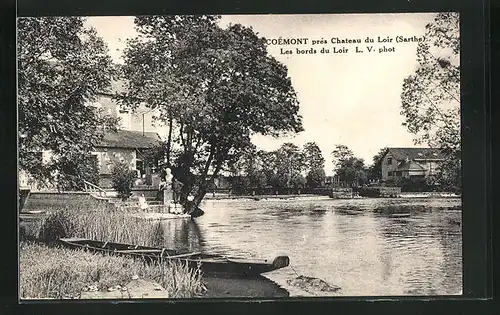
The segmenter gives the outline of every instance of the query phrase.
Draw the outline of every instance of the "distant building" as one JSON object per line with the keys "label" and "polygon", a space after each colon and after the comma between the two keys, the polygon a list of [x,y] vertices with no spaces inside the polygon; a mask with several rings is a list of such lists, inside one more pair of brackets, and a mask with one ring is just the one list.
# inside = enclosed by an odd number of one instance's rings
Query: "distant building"
{"label": "distant building", "polygon": [[395,180],[406,178],[425,178],[432,177],[438,174],[439,172],[440,163],[445,159],[440,149],[432,148],[388,148],[382,159],[381,168],[382,174],[382,181]]}
{"label": "distant building", "polygon": [[161,136],[166,134],[168,126],[161,126],[158,122],[154,120],[154,116],[158,115],[158,111],[147,108],[145,103],[140,104],[135,110],[128,109],[121,105],[118,101],[119,96],[127,91],[125,81],[121,80],[111,81],[111,86],[107,90],[99,92],[99,96],[97,101],[92,104],[97,108],[102,109],[104,113],[113,117],[120,118],[119,129],[125,130],[138,131],[153,132],[157,133]]}
{"label": "distant building", "polygon": [[160,139],[159,134],[152,132],[132,131],[128,130],[119,130],[116,132],[110,131],[106,132],[101,142],[91,154],[96,157],[98,168],[99,166],[100,181],[99,185],[103,187],[111,187],[111,175],[113,164],[117,162],[123,162],[129,165],[130,169],[137,171],[138,177],[144,177],[144,184],[151,184],[151,177],[155,163],[149,163],[145,161],[145,157],[149,150],[156,148],[160,143]]}
{"label": "distant building", "polygon": [[[167,127],[164,127],[155,122],[153,117],[159,113],[155,110],[148,109],[144,103],[134,110],[127,109],[120,105],[118,101],[119,95],[126,91],[125,82],[121,80],[111,82],[111,86],[106,90],[99,92],[97,100],[90,105],[102,110],[104,114],[120,119],[117,133],[111,132],[106,132],[101,144],[92,153],[96,158],[99,164],[102,183],[103,187],[109,186],[110,164],[117,159],[122,159],[128,163],[131,169],[140,171],[142,175],[152,170],[143,165],[140,152],[145,150],[151,148],[152,144],[159,145],[160,135],[167,134]],[[19,172],[19,185],[22,187],[29,187],[33,189],[40,187],[44,187],[44,189],[56,189],[52,185],[48,185],[48,181],[43,183],[31,183],[29,174],[20,169]],[[51,150],[42,150],[40,153],[40,159],[45,163],[49,163],[53,156]]]}

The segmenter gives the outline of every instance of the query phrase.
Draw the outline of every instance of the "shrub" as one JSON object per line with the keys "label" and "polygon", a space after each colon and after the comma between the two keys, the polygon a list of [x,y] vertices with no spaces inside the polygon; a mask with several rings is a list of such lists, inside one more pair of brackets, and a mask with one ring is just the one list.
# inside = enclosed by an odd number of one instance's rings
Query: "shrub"
{"label": "shrub", "polygon": [[320,168],[313,168],[313,169],[309,171],[306,177],[307,186],[311,188],[317,188],[322,187],[326,177],[324,169]]}
{"label": "shrub", "polygon": [[50,244],[57,242],[61,238],[74,236],[76,229],[76,227],[69,212],[65,211],[57,211],[57,212],[49,214],[47,218],[43,222],[40,227],[38,235],[39,240]]}
{"label": "shrub", "polygon": [[111,178],[112,182],[112,186],[117,192],[119,197],[123,199],[128,198],[131,194],[131,190],[134,182],[136,178],[136,174],[133,170],[129,169],[128,165],[122,162],[118,162],[113,165]]}
{"label": "shrub", "polygon": [[57,184],[60,190],[75,190],[79,191],[84,189],[84,180],[92,183],[98,185],[99,181],[99,168],[94,158],[90,154],[77,157],[69,157],[61,158],[57,163],[59,174]]}

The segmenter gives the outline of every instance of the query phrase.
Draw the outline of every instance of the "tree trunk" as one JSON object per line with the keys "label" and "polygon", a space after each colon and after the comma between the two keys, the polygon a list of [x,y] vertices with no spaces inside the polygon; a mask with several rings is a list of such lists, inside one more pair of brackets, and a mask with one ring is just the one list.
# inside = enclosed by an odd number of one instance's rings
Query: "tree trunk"
{"label": "tree trunk", "polygon": [[166,155],[167,161],[167,166],[170,166],[170,159],[171,143],[172,135],[173,119],[171,113],[169,113],[169,128],[167,142]]}

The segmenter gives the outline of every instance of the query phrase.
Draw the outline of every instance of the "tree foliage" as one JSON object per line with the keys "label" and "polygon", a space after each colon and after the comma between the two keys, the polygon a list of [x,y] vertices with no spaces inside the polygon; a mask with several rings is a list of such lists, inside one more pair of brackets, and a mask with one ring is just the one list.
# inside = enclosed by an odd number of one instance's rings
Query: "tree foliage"
{"label": "tree foliage", "polygon": [[119,197],[123,199],[128,198],[131,194],[132,187],[136,178],[136,174],[134,170],[131,170],[127,164],[123,162],[115,162],[112,168],[111,176],[112,184],[113,189],[117,191]]}
{"label": "tree foliage", "polygon": [[381,180],[382,176],[382,160],[384,156],[387,152],[387,147],[380,149],[378,153],[374,156],[373,157],[373,161],[372,165],[368,168],[367,173],[368,179],[371,180]]}
{"label": "tree foliage", "polygon": [[307,173],[306,178],[306,183],[307,187],[314,188],[318,188],[323,186],[325,182],[326,176],[324,168],[313,168]]}
{"label": "tree foliage", "polygon": [[298,114],[298,102],[285,66],[267,54],[266,43],[264,39],[257,36],[252,29],[238,24],[222,29],[218,24],[219,16],[142,16],[134,19],[139,36],[127,43],[124,72],[129,84],[128,94],[124,104],[134,108],[144,101],[149,107],[161,110],[159,118],[172,126],[167,148],[168,158],[183,175],[184,195],[196,191],[195,204],[199,203],[206,192],[207,176],[215,177],[223,169],[234,163],[249,145],[251,136],[256,133],[275,136],[288,132],[298,132],[302,130],[301,118]]}
{"label": "tree foliage", "polygon": [[[460,154],[461,150],[460,131],[460,50],[459,13],[446,12],[437,14],[433,22],[426,26],[425,41],[419,43],[417,49],[417,57],[418,67],[415,73],[405,79],[401,96],[402,108],[401,114],[406,118],[404,124],[410,132],[416,136],[415,143],[425,143],[432,147],[441,148],[447,157],[445,164],[442,168],[441,180],[451,185],[460,185]],[[459,182],[447,182],[451,180]]]}
{"label": "tree foliage", "polygon": [[361,186],[366,183],[367,179],[367,172],[364,163],[363,159],[355,157],[350,157],[341,161],[338,169],[336,174],[341,182],[346,183],[352,186]]}
{"label": "tree foliage", "polygon": [[[60,190],[67,191],[83,190],[85,186],[83,180],[85,180],[96,185],[99,185],[99,167],[95,158],[87,153],[83,153],[82,155],[76,158],[73,156],[69,157],[65,156],[60,157],[58,161],[57,185]],[[63,173],[63,176],[58,175]]]}
{"label": "tree foliage", "polygon": [[324,167],[325,160],[320,149],[316,143],[314,142],[309,142],[304,145],[303,149],[304,161],[306,169],[310,170],[315,169],[323,169]]}
{"label": "tree foliage", "polygon": [[309,142],[304,145],[303,149],[303,153],[305,166],[307,172],[306,179],[307,186],[313,188],[317,188],[322,186],[324,182],[326,177],[324,169],[325,160],[323,156],[321,151],[318,146],[315,142]]}
{"label": "tree foliage", "polygon": [[[114,73],[105,43],[96,34],[95,29],[84,27],[84,19],[79,17],[31,17],[18,19],[18,125],[20,137],[19,146],[19,166],[36,180],[50,181],[56,172],[60,179],[67,183],[73,181],[74,176],[84,176],[85,172],[75,171],[73,166],[89,162],[89,153],[102,138],[103,128],[114,127],[117,121],[103,115],[90,105],[96,98],[99,93],[108,87]],[[41,163],[39,153],[43,150],[51,150],[54,157],[46,163]]]}
{"label": "tree foliage", "polygon": [[351,149],[349,149],[346,145],[340,144],[335,146],[335,148],[332,152],[333,161],[334,165],[334,170],[336,173],[341,166],[343,162],[344,161],[350,158],[354,157],[354,155]]}
{"label": "tree foliage", "polygon": [[347,145],[336,145],[334,151],[333,149],[332,154],[335,170],[335,175],[340,182],[352,186],[362,185],[367,181],[368,177],[368,173],[364,163],[363,159],[355,157],[351,149],[346,146]]}
{"label": "tree foliage", "polygon": [[284,143],[276,152],[276,161],[275,168],[276,174],[275,179],[279,181],[279,187],[292,187],[300,181],[299,176],[304,169],[305,168],[304,157],[299,147],[292,143]]}

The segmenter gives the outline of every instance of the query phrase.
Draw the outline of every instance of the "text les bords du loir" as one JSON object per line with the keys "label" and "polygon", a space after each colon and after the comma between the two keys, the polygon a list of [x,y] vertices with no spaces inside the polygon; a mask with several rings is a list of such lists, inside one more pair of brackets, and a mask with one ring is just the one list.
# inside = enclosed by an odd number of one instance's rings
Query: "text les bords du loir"
{"label": "text les bords du loir", "polygon": [[[386,53],[395,52],[397,44],[404,43],[417,43],[425,40],[424,36],[413,36],[409,37],[403,36],[397,36],[393,37],[387,36],[379,36],[375,38],[371,37],[367,37],[363,40],[359,38],[349,38],[331,37],[330,39],[320,38],[309,38],[305,37],[299,38],[274,38],[266,39],[266,43],[271,46],[285,46],[280,48],[280,54],[288,55],[291,54],[315,54],[319,53],[324,54],[335,53],[333,54],[358,53]],[[291,46],[301,46],[299,47],[289,47]],[[308,45],[310,47],[303,47]]]}

